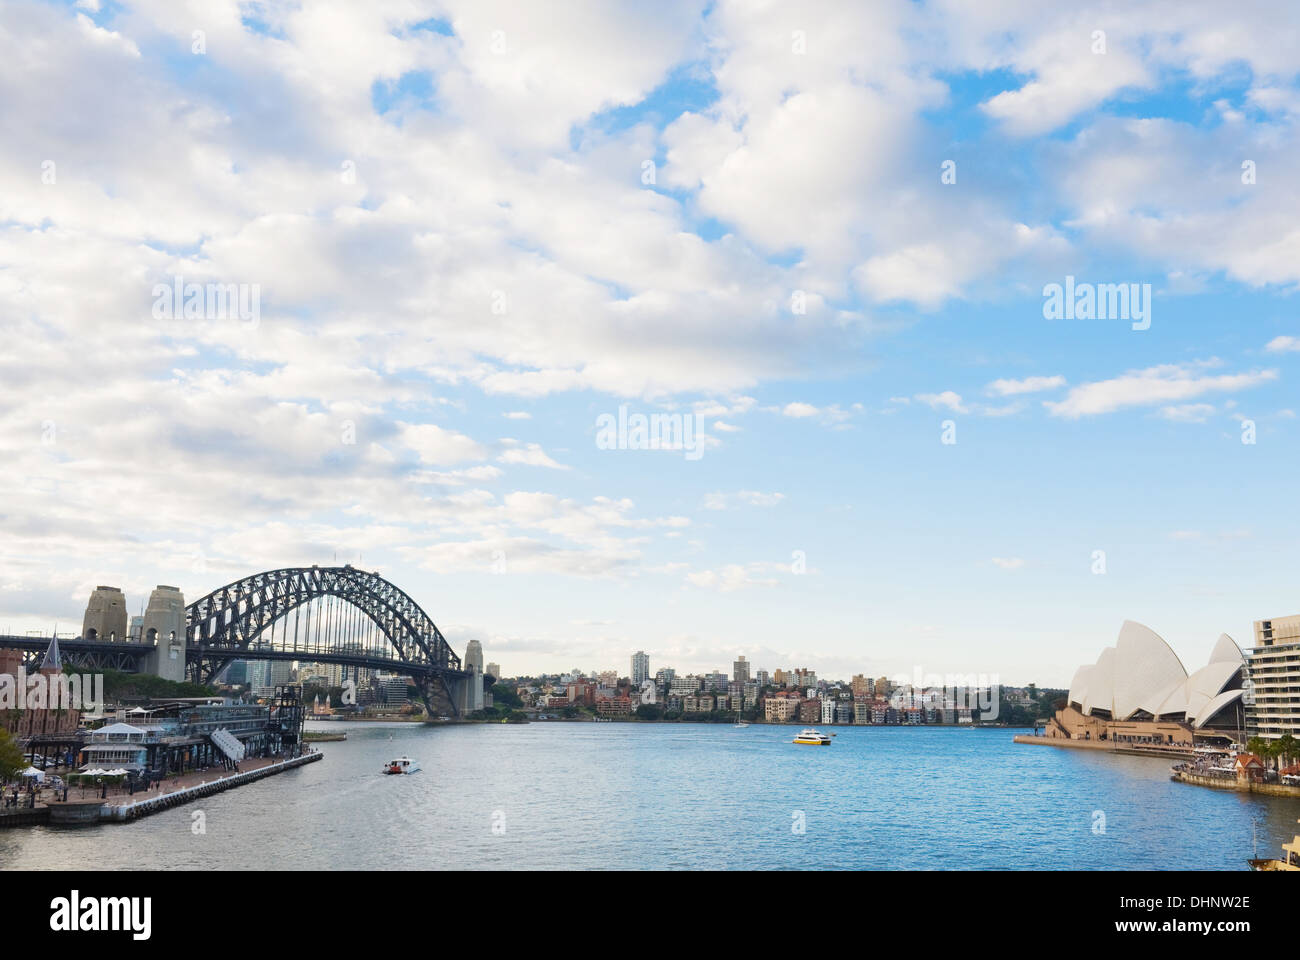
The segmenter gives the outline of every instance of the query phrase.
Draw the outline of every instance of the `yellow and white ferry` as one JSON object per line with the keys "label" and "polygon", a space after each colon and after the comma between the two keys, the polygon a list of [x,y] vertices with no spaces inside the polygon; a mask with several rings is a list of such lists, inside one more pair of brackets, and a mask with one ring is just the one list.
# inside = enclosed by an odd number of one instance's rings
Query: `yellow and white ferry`
{"label": "yellow and white ferry", "polygon": [[1252,870],[1269,872],[1280,871],[1291,871],[1300,872],[1300,834],[1296,834],[1291,844],[1283,844],[1282,848],[1285,859],[1252,859],[1248,861]]}
{"label": "yellow and white ferry", "polygon": [[791,741],[796,744],[817,745],[830,745],[832,739],[824,734],[813,728],[805,728]]}

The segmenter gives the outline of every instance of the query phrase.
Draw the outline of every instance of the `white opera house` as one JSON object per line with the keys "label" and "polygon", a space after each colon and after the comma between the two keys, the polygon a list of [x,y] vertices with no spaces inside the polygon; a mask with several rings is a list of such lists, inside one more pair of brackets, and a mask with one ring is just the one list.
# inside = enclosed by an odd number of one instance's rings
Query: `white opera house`
{"label": "white opera house", "polygon": [[1189,675],[1174,650],[1157,634],[1142,624],[1125,620],[1115,646],[1104,649],[1095,663],[1078,668],[1071,683],[1066,705],[1047,723],[1045,737],[1078,740],[1100,740],[1125,745],[1192,747],[1199,740],[1240,740],[1245,725],[1243,700],[1246,664],[1240,649],[1226,633],[1220,636],[1206,665]]}

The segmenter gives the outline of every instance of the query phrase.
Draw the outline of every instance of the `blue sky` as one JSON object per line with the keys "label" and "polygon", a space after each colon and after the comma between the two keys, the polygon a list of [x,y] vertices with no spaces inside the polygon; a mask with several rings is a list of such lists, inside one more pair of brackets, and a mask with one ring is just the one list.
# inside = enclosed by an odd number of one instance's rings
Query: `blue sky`
{"label": "blue sky", "polygon": [[[0,628],[73,626],[93,585],[119,583],[136,604],[159,582],[196,596],[253,570],[333,559],[378,569],[416,596],[458,647],[473,636],[506,672],[626,667],[634,649],[682,670],[725,668],[740,653],[764,668],[811,666],[826,675],[977,672],[1062,686],[1133,618],[1161,633],[1194,670],[1222,631],[1248,643],[1251,620],[1297,612],[1286,553],[1298,534],[1290,482],[1296,471],[1300,188],[1291,173],[1297,140],[1296,14],[1270,4],[1225,21],[1197,5],[1041,10],[1031,4],[670,4],[652,13],[631,4],[570,5],[548,13],[493,3],[213,4],[200,20],[165,3],[83,3],[14,3],[0,15],[0,92],[14,108],[0,126],[0,316],[8,330],[0,440],[15,469],[2,481]],[[619,410],[700,416],[709,439],[702,455],[598,447],[596,422]],[[1128,318],[1046,320],[1043,287],[1066,280],[1150,286],[1150,329],[1134,330]],[[258,287],[258,317],[162,318],[151,312],[151,289],[176,277]]]}

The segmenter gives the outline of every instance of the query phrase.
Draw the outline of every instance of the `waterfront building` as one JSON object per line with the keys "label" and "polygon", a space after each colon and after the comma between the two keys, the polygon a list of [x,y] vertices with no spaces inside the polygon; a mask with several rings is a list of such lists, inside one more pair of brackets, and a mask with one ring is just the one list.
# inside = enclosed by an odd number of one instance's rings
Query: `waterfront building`
{"label": "waterfront building", "polygon": [[854,721],[855,709],[855,703],[850,700],[837,700],[835,703],[835,723],[840,724],[852,724]]}
{"label": "waterfront building", "polygon": [[[54,739],[75,737],[80,723],[81,710],[62,705],[70,692],[63,682],[62,664],[57,637],[52,637],[38,672],[43,679],[42,704],[34,707],[29,699],[21,710],[15,705],[0,711],[0,727],[16,739],[45,738]],[[6,693],[16,705],[18,695],[17,686],[21,673],[22,651],[13,649],[0,649],[0,675],[9,678]],[[23,694],[26,699],[31,690],[30,684]],[[81,696],[86,697],[90,692],[83,690]],[[59,703],[52,702],[57,696]],[[50,678],[59,678],[52,682]]]}
{"label": "waterfront building", "polygon": [[[220,675],[222,682],[233,685],[242,685],[247,683],[248,671],[248,661],[242,660],[235,660],[230,662]],[[338,686],[335,682],[329,686]]]}
{"label": "waterfront building", "polygon": [[128,639],[128,629],[125,597],[120,588],[109,586],[97,586],[90,596],[83,619],[82,636],[85,640],[92,641],[96,640],[113,642]]}
{"label": "waterfront building", "polygon": [[800,705],[798,698],[777,696],[764,699],[764,715],[766,720],[770,722],[789,722],[797,717]]}
{"label": "waterfront building", "polygon": [[698,677],[693,675],[689,675],[684,677],[678,677],[674,676],[670,682],[669,693],[675,695],[682,695],[693,694],[699,691],[702,687],[702,680]]}
{"label": "waterfront building", "polygon": [[378,697],[380,701],[386,705],[401,705],[408,702],[408,688],[410,681],[408,677],[396,675],[380,674],[376,680]]}
{"label": "waterfront building", "polygon": [[740,655],[737,660],[733,662],[733,677],[734,681],[743,684],[749,681],[750,677],[750,664],[746,661],[744,656]]}
{"label": "waterfront building", "polygon": [[872,707],[870,703],[864,700],[855,700],[852,706],[852,711],[853,715],[852,722],[855,724],[867,725],[872,723]]}
{"label": "waterfront building", "polygon": [[820,722],[827,725],[835,723],[835,702],[827,698],[820,699]]}
{"label": "waterfront building", "polygon": [[197,698],[153,703],[119,711],[115,722],[93,731],[82,751],[82,771],[116,769],[139,773],[150,771],[161,775],[224,762],[235,763],[247,757],[264,756],[287,747],[283,734],[288,733],[290,743],[300,743],[302,712],[294,703],[283,707],[228,702],[219,698]]}
{"label": "waterfront building", "polygon": [[1300,739],[1300,615],[1254,622],[1254,646],[1248,656],[1248,672],[1253,702],[1247,709],[1247,724],[1249,735],[1268,740],[1278,739],[1287,734]]}
{"label": "waterfront building", "polygon": [[1071,682],[1066,705],[1046,724],[1046,738],[1097,740],[1134,744],[1192,747],[1196,738],[1237,739],[1246,726],[1243,703],[1246,663],[1238,647],[1227,634],[1220,635],[1207,665],[1189,676],[1178,657],[1164,640],[1145,626],[1128,620],[1122,625],[1116,646],[1104,649],[1095,664],[1080,667]]}
{"label": "waterfront building", "polygon": [[462,684],[461,701],[460,705],[462,713],[470,713],[482,710],[485,706],[484,673],[484,662],[481,642],[475,639],[467,641],[465,654],[462,664],[463,669],[470,674]]}
{"label": "waterfront building", "polygon": [[594,705],[596,696],[596,685],[588,681],[576,681],[567,685],[566,694],[569,703],[577,705]]}
{"label": "waterfront building", "polygon": [[631,678],[635,687],[639,689],[647,678],[650,676],[650,664],[648,655],[642,651],[638,651],[632,655],[631,662]]}
{"label": "waterfront building", "polygon": [[631,714],[635,708],[632,698],[625,696],[616,696],[599,699],[595,702],[598,714],[604,716],[625,716]]}
{"label": "waterfront building", "polygon": [[821,700],[810,698],[801,701],[799,709],[799,720],[804,723],[815,724],[819,722],[822,715],[821,708]]}

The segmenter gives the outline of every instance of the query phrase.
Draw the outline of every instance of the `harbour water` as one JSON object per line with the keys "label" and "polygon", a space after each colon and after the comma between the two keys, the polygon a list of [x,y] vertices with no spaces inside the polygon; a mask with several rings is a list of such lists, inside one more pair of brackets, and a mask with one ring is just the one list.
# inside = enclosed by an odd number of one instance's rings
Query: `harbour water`
{"label": "harbour water", "polygon": [[[1300,801],[1204,789],[1170,782],[1168,760],[1013,744],[1013,730],[867,727],[824,728],[837,734],[830,747],[791,745],[797,726],[543,722],[525,725],[309,724],[309,728],[348,731],[347,741],[318,744],[325,760],[132,823],[68,828],[18,828],[0,831],[0,869],[537,869],[620,869],[1245,869],[1255,827],[1261,856],[1271,856],[1295,834]],[[385,760],[404,753],[421,761],[420,773],[392,778],[379,772]]]}

